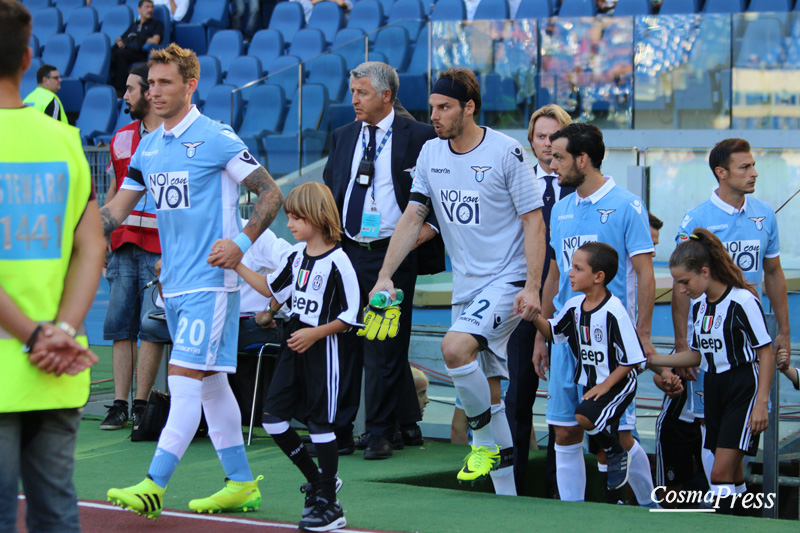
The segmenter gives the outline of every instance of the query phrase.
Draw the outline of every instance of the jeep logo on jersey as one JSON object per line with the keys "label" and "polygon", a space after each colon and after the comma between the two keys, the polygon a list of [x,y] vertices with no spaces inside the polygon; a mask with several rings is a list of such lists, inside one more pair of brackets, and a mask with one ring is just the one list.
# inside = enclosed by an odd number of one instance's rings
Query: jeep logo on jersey
{"label": "jeep logo on jersey", "polygon": [[478,191],[466,190],[441,189],[440,194],[440,200],[448,222],[463,225],[480,225],[480,197]]}
{"label": "jeep logo on jersey", "polygon": [[178,171],[176,172],[156,173],[148,175],[148,186],[154,199],[156,210],[186,209],[191,207],[188,171]]}
{"label": "jeep logo on jersey", "polygon": [[721,350],[723,345],[722,340],[718,339],[710,338],[700,338],[700,348],[704,350],[710,350],[717,351]]}
{"label": "jeep logo on jersey", "polygon": [[763,230],[763,223],[762,225],[763,219],[764,221],[766,217],[750,217],[749,220],[753,221],[755,224],[756,229],[760,231]]}
{"label": "jeep logo on jersey", "polygon": [[587,347],[581,345],[581,360],[583,364],[592,366],[604,364],[602,363],[606,360],[604,352],[599,350],[595,351],[590,349],[586,349]]}
{"label": "jeep logo on jersey", "polygon": [[736,265],[744,272],[756,272],[759,270],[760,258],[760,248],[761,242],[758,240],[748,240],[744,241],[738,241],[724,242],[723,244]]}
{"label": "jeep logo on jersey", "polygon": [[302,296],[293,295],[293,301],[292,308],[299,313],[304,313],[307,315],[313,315],[318,312],[320,308],[320,304],[316,301]]}
{"label": "jeep logo on jersey", "polygon": [[575,251],[582,245],[587,242],[597,242],[597,235],[578,235],[571,237],[562,240],[562,253],[564,261],[562,272],[568,272],[571,268],[572,257]]}
{"label": "jeep logo on jersey", "polygon": [[608,219],[609,219],[609,215],[616,211],[615,209],[607,210],[599,209],[597,210],[601,215],[600,222],[603,224],[607,223]]}
{"label": "jeep logo on jersey", "polygon": [[475,180],[479,183],[480,183],[484,180],[485,176],[485,172],[486,172],[492,168],[493,167],[488,167],[472,166],[471,169],[475,171]]}
{"label": "jeep logo on jersey", "polygon": [[516,157],[521,164],[523,161],[523,155],[521,150],[520,147],[516,147],[511,151],[512,155]]}
{"label": "jeep logo on jersey", "polygon": [[189,158],[193,158],[196,153],[196,148],[204,143],[204,141],[199,142],[194,142],[196,143],[188,142],[180,143],[187,148],[186,156]]}

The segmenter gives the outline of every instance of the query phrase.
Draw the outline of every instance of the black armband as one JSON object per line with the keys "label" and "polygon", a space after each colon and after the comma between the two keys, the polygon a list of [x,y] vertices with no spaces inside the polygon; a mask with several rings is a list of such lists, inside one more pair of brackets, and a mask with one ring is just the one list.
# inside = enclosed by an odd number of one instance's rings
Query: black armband
{"label": "black armband", "polygon": [[415,192],[410,194],[409,202],[414,202],[422,205],[430,209],[432,207],[432,203],[430,197],[426,196],[423,193]]}

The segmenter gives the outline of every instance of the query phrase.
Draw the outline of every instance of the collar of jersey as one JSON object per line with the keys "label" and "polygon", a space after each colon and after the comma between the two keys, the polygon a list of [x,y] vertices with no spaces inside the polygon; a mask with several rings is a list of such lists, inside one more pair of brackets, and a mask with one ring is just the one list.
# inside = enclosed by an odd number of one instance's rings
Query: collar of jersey
{"label": "collar of jersey", "polygon": [[[377,128],[385,133],[392,125],[394,121],[395,113],[393,108],[388,115],[381,120],[376,124]],[[362,121],[362,132],[368,131],[367,128],[369,124]]]}
{"label": "collar of jersey", "polygon": [[600,187],[597,191],[585,199],[580,197],[577,193],[575,194],[576,200],[576,205],[579,205],[583,201],[589,200],[592,204],[596,204],[598,202],[607,194],[612,190],[615,185],[615,182],[613,178],[609,176],[604,176],[605,181],[604,185]]}
{"label": "collar of jersey", "polygon": [[201,114],[194,104],[192,105],[189,112],[187,114],[179,123],[170,130],[163,129],[163,125],[161,126],[162,130],[162,137],[168,136],[170,135],[179,138],[201,115]]}
{"label": "collar of jersey", "polygon": [[729,204],[725,202],[719,197],[717,193],[718,189],[715,189],[712,193],[710,199],[712,203],[727,214],[732,215],[738,214],[739,212],[744,213],[746,212],[747,204],[747,197],[746,195],[742,205],[741,209],[737,209]]}

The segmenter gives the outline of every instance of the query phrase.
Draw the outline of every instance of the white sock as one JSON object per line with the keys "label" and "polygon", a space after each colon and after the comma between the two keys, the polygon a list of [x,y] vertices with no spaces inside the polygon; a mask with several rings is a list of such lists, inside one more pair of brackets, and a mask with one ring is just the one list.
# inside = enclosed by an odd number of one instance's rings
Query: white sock
{"label": "white sock", "polygon": [[701,425],[701,431],[703,447],[701,449],[701,459],[703,466],[704,472],[706,476],[709,486],[712,486],[711,479],[711,474],[713,466],[714,460],[714,453],[704,447],[706,436],[706,429],[704,425]]}
{"label": "white sock", "polygon": [[747,492],[747,487],[745,482],[741,482],[743,483],[737,484],[735,486],[734,492],[737,494],[743,494]]}
{"label": "white sock", "polygon": [[170,409],[167,421],[160,436],[157,447],[162,449],[174,455],[179,459],[182,457],[195,435],[198,429],[202,412],[201,397],[202,381],[183,376],[173,375],[168,377],[168,382],[170,393]]}
{"label": "white sock", "polygon": [[[482,415],[491,409],[491,393],[487,379],[476,360],[465,366],[446,369],[453,380],[454,385],[464,407],[468,420]],[[496,443],[492,435],[492,424],[488,421],[481,428],[475,428],[470,425],[473,432],[473,445],[477,447],[482,446],[494,448]]]}
{"label": "white sock", "polygon": [[235,446],[243,445],[243,439],[241,427],[241,412],[225,373],[217,373],[203,379],[202,384],[202,404],[209,430],[209,435],[216,450],[226,449]]}
{"label": "white sock", "polygon": [[628,482],[635,494],[638,502],[641,506],[648,506],[653,503],[651,498],[654,488],[649,460],[645,451],[635,439],[632,447],[629,451],[630,455],[629,470],[629,478]]}
{"label": "white sock", "polygon": [[584,501],[586,485],[586,469],[583,454],[583,447],[582,443],[565,446],[555,444],[554,447],[556,454],[556,469],[557,483],[560,495],[562,501]]}
{"label": "white sock", "polygon": [[490,474],[497,495],[517,496],[513,470],[513,441],[506,415],[504,402],[503,404],[502,400],[500,404],[491,406],[491,412],[492,416],[490,426],[495,441],[501,451],[501,460],[506,458],[507,466],[493,470]]}

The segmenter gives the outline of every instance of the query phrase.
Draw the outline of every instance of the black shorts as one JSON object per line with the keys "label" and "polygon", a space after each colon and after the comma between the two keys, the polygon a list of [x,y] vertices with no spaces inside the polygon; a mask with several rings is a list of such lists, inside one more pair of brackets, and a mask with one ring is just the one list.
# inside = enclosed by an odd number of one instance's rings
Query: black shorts
{"label": "black shorts", "polygon": [[[326,337],[316,342],[305,352],[301,354],[290,349],[284,341],[274,372],[267,397],[264,402],[264,412],[288,422],[293,418],[307,424],[311,433],[325,433],[333,431],[333,423],[336,416],[339,394],[339,379],[340,359],[353,351],[353,339],[356,330]],[[289,338],[294,331],[307,327],[296,319],[292,319],[284,327],[285,339]]]}
{"label": "black shorts", "polygon": [[656,475],[657,485],[670,487],[682,485],[692,479],[696,468],[702,465],[701,455],[702,439],[700,420],[696,418],[695,422],[687,422],[674,417],[664,416],[669,412],[666,408],[656,422]]}
{"label": "black shorts", "polygon": [[758,364],[748,363],[719,374],[706,372],[704,385],[706,438],[703,446],[713,452],[718,447],[742,450],[746,455],[755,456],[758,448],[759,436],[753,436],[747,426],[748,420],[755,405],[758,386]]}
{"label": "black shorts", "polygon": [[[601,431],[610,428],[612,433],[617,433],[620,418],[624,415],[627,408],[634,399],[637,387],[637,380],[631,377],[625,377],[607,393],[597,399],[585,400],[578,405],[575,411],[575,415],[582,415],[592,421],[597,431]],[[590,387],[584,387],[584,393],[589,391]]]}

